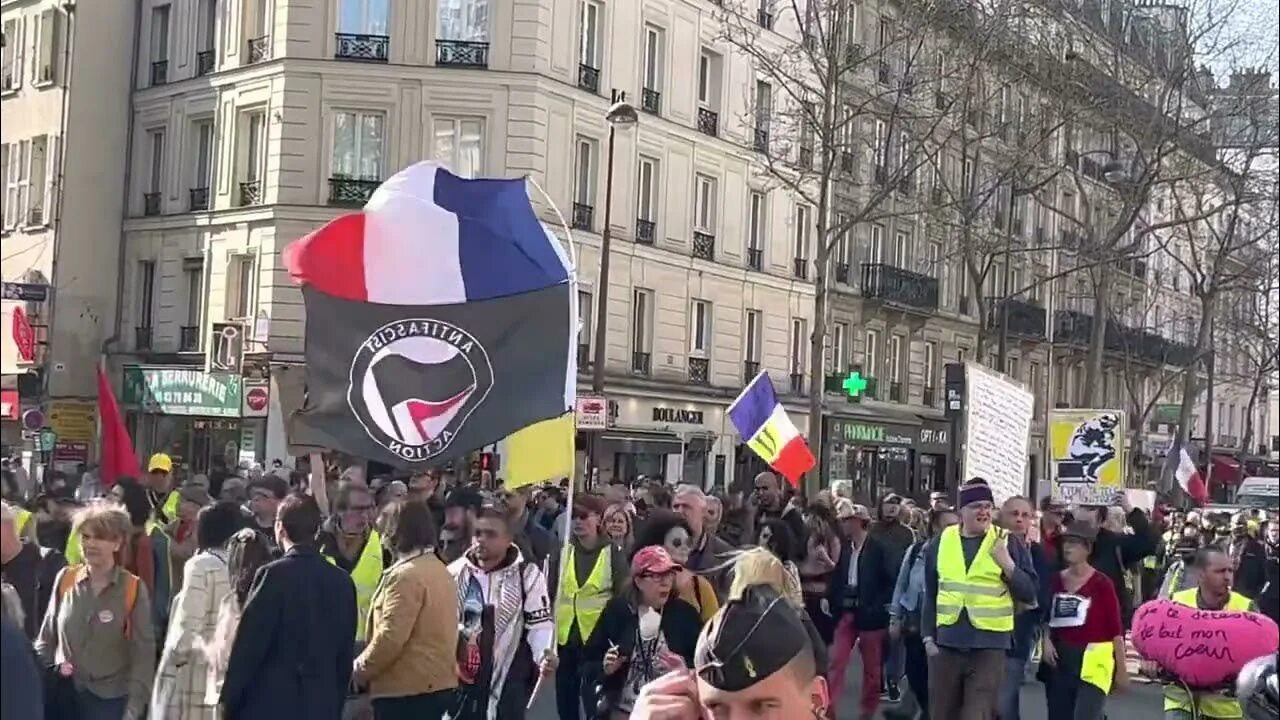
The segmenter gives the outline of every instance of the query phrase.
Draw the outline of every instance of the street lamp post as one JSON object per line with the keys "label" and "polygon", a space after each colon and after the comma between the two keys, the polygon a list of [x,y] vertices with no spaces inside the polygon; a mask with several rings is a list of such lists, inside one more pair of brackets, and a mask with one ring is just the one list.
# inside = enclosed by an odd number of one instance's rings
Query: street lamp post
{"label": "street lamp post", "polygon": [[604,389],[608,296],[610,265],[611,227],[611,214],[615,144],[615,134],[618,127],[630,127],[638,122],[638,114],[634,107],[625,101],[625,93],[614,91],[614,101],[605,116],[610,125],[607,150],[606,183],[599,277],[597,283],[597,300],[595,324],[592,374],[592,391],[600,394]]}

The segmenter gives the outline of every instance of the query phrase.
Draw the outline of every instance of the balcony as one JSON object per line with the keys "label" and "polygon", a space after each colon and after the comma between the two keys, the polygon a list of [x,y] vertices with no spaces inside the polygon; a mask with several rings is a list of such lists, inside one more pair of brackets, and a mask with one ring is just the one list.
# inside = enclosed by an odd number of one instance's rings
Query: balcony
{"label": "balcony", "polygon": [[931,386],[924,386],[922,393],[922,404],[926,407],[933,408],[937,407],[937,392],[935,387]]}
{"label": "balcony", "polygon": [[648,113],[656,115],[660,113],[661,99],[661,93],[657,90],[646,87],[642,89],[641,96],[641,110]]}
{"label": "balcony", "polygon": [[249,206],[261,204],[262,202],[261,181],[257,180],[239,182],[239,195],[237,199],[239,206]]}
{"label": "balcony", "polygon": [[387,63],[389,55],[389,37],[384,35],[355,34],[351,33],[336,33],[335,59],[344,59]]}
{"label": "balcony", "polygon": [[747,384],[759,374],[760,369],[760,365],[759,361],[751,360],[745,360],[743,364],[743,386]]}
{"label": "balcony", "polygon": [[135,326],[134,349],[141,351],[150,349],[152,345],[152,328],[149,326]]}
{"label": "balcony", "polygon": [[850,267],[848,263],[841,262],[835,265],[835,279],[837,283],[849,284],[850,271]]}
{"label": "balcony", "polygon": [[204,211],[209,209],[209,190],[206,186],[201,188],[189,188],[188,211]]}
{"label": "balcony", "polygon": [[708,358],[688,357],[688,379],[691,384],[700,385],[709,385],[709,362]]}
{"label": "balcony", "polygon": [[796,278],[804,280],[807,280],[808,276],[808,269],[809,261],[804,258],[793,258],[793,273]]}
{"label": "balcony", "polygon": [[642,218],[638,218],[636,222],[636,229],[635,240],[636,244],[653,245],[655,242],[656,230],[656,222]]}
{"label": "balcony", "polygon": [[150,86],[157,86],[166,84],[168,80],[168,64],[167,60],[161,60],[159,61],[152,61],[150,69]]}
{"label": "balcony", "polygon": [[632,353],[631,373],[635,375],[648,377],[651,372],[651,353],[637,351]]}
{"label": "balcony", "polygon": [[774,17],[772,13],[763,9],[758,9],[756,19],[758,25],[763,28],[768,29],[773,29]]}
{"label": "balcony", "polygon": [[789,376],[789,389],[792,394],[804,395],[806,391],[805,384],[805,377],[803,373],[792,372]]}
{"label": "balcony", "polygon": [[151,192],[144,194],[144,207],[143,214],[146,216],[156,216],[161,214],[161,208],[162,194],[159,192]]}
{"label": "balcony", "polygon": [[216,50],[205,50],[197,53],[196,60],[196,76],[204,76],[214,71],[216,63]]}
{"label": "balcony", "polygon": [[854,173],[854,156],[852,152],[846,151],[841,151],[840,156],[840,168],[841,172],[849,174]]}
{"label": "balcony", "polygon": [[593,93],[598,93],[599,89],[600,72],[599,69],[586,64],[580,64],[578,74],[578,87]]}
{"label": "balcony", "polygon": [[[1046,310],[1035,303],[1015,298],[1003,300],[994,297],[990,304],[992,316],[989,325],[993,328],[1000,328],[1003,317],[1007,314],[1009,334],[1039,340],[1046,339]],[[1006,307],[1005,311],[1000,310],[1002,305]]]}
{"label": "balcony", "polygon": [[888,398],[890,402],[901,403],[904,401],[905,389],[903,382],[894,381],[889,382],[889,389]]}
{"label": "balcony", "polygon": [[702,133],[709,136],[714,137],[718,136],[718,113],[707,108],[699,108],[697,116],[697,130]]}
{"label": "balcony", "polygon": [[247,60],[248,64],[253,64],[263,62],[269,60],[271,56],[270,41],[268,35],[248,40],[248,49]]}
{"label": "balcony", "polygon": [[760,127],[756,127],[753,132],[753,150],[760,153],[767,154],[769,149],[769,133],[767,129]]}
{"label": "balcony", "polygon": [[758,248],[747,248],[747,264],[750,269],[758,271],[762,271],[763,259],[763,250]]}
{"label": "balcony", "polygon": [[436,66],[485,69],[488,65],[488,55],[489,43],[457,40],[436,40]]}
{"label": "balcony", "polygon": [[692,257],[710,261],[714,261],[715,257],[715,236],[709,233],[695,230],[693,233],[692,252]]}
{"label": "balcony", "polygon": [[1093,319],[1091,315],[1082,312],[1071,310],[1062,310],[1054,312],[1054,342],[1083,347],[1089,344],[1092,331]]}
{"label": "balcony", "polygon": [[592,231],[594,226],[594,207],[591,205],[575,202],[572,207],[572,228],[585,231]]}
{"label": "balcony", "polygon": [[339,176],[329,178],[328,204],[336,206],[363,207],[380,184],[382,180],[374,179],[363,179]]}
{"label": "balcony", "polygon": [[586,369],[590,367],[593,360],[590,344],[578,343],[576,353],[577,365],[580,370]]}
{"label": "balcony", "polygon": [[198,352],[200,343],[200,335],[198,326],[180,326],[178,352]]}
{"label": "balcony", "polygon": [[863,298],[878,300],[888,304],[931,313],[938,309],[938,279],[890,265],[879,263],[863,263],[862,268],[861,286]]}

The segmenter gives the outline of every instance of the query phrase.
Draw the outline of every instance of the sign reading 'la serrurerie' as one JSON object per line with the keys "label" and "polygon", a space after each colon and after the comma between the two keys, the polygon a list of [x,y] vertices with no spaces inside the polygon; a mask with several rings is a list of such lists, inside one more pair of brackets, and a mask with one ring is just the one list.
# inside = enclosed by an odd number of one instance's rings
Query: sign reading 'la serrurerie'
{"label": "sign reading 'la serrurerie'", "polygon": [[242,378],[233,373],[213,373],[191,368],[125,366],[122,403],[145,412],[176,415],[232,418],[241,416],[242,404]]}

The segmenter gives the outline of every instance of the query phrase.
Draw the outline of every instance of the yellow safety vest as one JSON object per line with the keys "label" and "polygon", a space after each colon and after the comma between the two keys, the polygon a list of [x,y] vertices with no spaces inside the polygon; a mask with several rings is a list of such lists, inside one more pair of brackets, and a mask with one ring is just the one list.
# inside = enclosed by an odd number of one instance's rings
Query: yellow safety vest
{"label": "yellow safety vest", "polygon": [[936,601],[937,623],[939,627],[952,625],[958,622],[962,610],[966,612],[970,622],[977,629],[992,632],[1012,632],[1014,628],[1014,602],[1003,579],[1003,572],[989,552],[1003,532],[995,527],[989,528],[973,561],[967,570],[958,526],[951,526],[944,531],[940,540],[937,559],[938,589]]}
{"label": "yellow safety vest", "polygon": [[15,513],[16,527],[17,533],[20,537],[24,536],[28,524],[33,516],[31,512],[25,509],[18,508]]}
{"label": "yellow safety vest", "polygon": [[[1228,719],[1243,718],[1243,712],[1238,700],[1220,693],[1195,693],[1195,703],[1201,717]],[[1164,711],[1181,710],[1193,714],[1192,700],[1181,686],[1167,685],[1164,691]],[[1192,588],[1172,594],[1172,601],[1194,608],[1198,608],[1197,601],[1198,588]],[[1251,599],[1232,591],[1224,610],[1231,611],[1247,611],[1251,604]]]}
{"label": "yellow safety vest", "polygon": [[[383,555],[379,533],[375,530],[371,530],[360,556],[350,574],[356,590],[357,600],[357,618],[356,641],[363,642],[367,636],[368,615],[372,599],[383,571]],[[337,565],[335,558],[326,555],[327,560],[332,564]]]}
{"label": "yellow safety vest", "polygon": [[603,547],[591,572],[585,583],[578,583],[575,561],[576,548],[570,545],[566,554],[565,566],[560,571],[561,576],[557,595],[556,624],[558,645],[568,644],[572,626],[576,620],[584,645],[590,637],[612,593],[611,547]]}
{"label": "yellow safety vest", "polygon": [[1088,644],[1083,655],[1081,669],[1081,680],[1095,686],[1105,694],[1109,694],[1112,687],[1115,671],[1115,647],[1114,642],[1098,642]]}
{"label": "yellow safety vest", "polygon": [[74,565],[83,563],[83,553],[79,529],[75,529],[70,532],[65,548],[64,553],[68,565]]}
{"label": "yellow safety vest", "polygon": [[1143,558],[1142,565],[1144,569],[1153,570],[1158,569],[1157,558],[1153,555],[1149,555]]}
{"label": "yellow safety vest", "polygon": [[157,513],[153,512],[153,520],[158,524],[164,524],[175,520],[178,516],[178,511],[180,503],[180,495],[175,489],[166,496],[165,500],[157,510],[161,518],[154,517]]}

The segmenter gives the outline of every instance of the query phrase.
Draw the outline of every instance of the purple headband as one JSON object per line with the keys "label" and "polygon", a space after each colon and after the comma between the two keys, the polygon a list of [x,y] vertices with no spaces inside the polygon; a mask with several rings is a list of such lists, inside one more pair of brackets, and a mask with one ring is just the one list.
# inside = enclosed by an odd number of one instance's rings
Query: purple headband
{"label": "purple headband", "polygon": [[984,502],[994,503],[994,498],[991,490],[989,486],[985,484],[972,484],[963,486],[959,489],[958,496],[958,506],[963,507],[972,503],[986,501]]}

